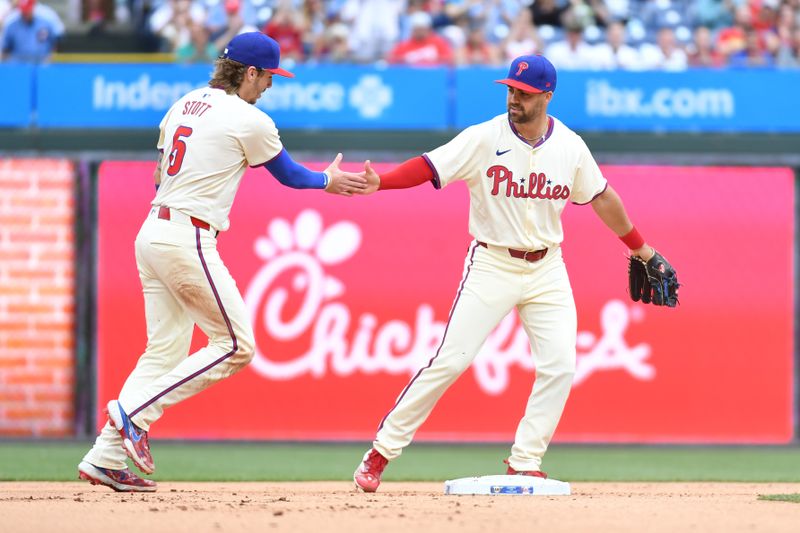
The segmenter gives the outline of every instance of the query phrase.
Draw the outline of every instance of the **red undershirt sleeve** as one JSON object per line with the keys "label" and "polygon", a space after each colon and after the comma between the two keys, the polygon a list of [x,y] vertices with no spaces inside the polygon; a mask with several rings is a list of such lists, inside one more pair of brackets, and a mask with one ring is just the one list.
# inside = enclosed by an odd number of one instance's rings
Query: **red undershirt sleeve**
{"label": "red undershirt sleeve", "polygon": [[380,175],[380,190],[411,188],[427,181],[431,181],[435,183],[435,175],[434,170],[423,156],[417,156],[402,163],[393,169]]}

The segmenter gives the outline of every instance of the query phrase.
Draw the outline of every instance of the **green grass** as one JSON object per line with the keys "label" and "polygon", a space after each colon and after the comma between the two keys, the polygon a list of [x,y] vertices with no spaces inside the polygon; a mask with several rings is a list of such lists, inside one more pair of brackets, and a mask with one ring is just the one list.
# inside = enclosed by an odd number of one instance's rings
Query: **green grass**
{"label": "green grass", "polygon": [[800,503],[800,493],[794,493],[790,494],[777,494],[759,495],[758,500],[775,501],[789,502],[796,503]]}
{"label": "green grass", "polygon": [[[563,446],[554,445],[546,455],[543,467],[551,476],[568,481],[691,481],[800,482],[800,447],[705,447]],[[214,443],[185,443],[152,441],[152,447],[158,470],[154,478],[158,480],[219,481],[349,480],[367,445],[322,444]],[[385,480],[420,480],[439,481],[468,476],[502,473],[505,467],[501,462],[508,454],[508,446],[482,445],[465,445],[451,446],[414,444],[386,470]],[[62,442],[0,442],[0,481],[19,480],[76,480],[76,466],[88,448],[88,443]]]}

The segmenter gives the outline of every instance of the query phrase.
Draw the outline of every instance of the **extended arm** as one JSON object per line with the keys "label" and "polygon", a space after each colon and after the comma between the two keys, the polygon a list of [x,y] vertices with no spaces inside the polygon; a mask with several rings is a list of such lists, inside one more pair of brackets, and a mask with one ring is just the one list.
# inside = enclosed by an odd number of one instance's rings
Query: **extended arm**
{"label": "extended arm", "polygon": [[368,181],[368,186],[362,193],[367,194],[380,190],[411,188],[426,182],[431,181],[437,187],[436,177],[435,173],[430,163],[426,160],[424,156],[417,156],[402,163],[390,171],[378,175],[372,168],[369,160],[365,162],[365,176]]}
{"label": "extended arm", "polygon": [[327,185],[329,181],[329,176],[324,172],[314,172],[295,162],[284,148],[278,155],[264,165],[267,170],[282,184],[295,189],[324,189]]}
{"label": "extended arm", "polygon": [[604,223],[608,227],[631,249],[633,255],[638,256],[647,261],[654,255],[654,251],[639,234],[628,217],[621,199],[614,189],[609,185],[604,192],[597,196],[591,203],[595,212]]}
{"label": "extended arm", "polygon": [[675,307],[678,302],[678,289],[680,285],[675,270],[664,257],[647,244],[630,221],[619,196],[609,185],[606,190],[591,202],[593,208],[599,217],[631,250],[628,269],[629,294],[632,300],[659,306]]}
{"label": "extended arm", "polygon": [[342,158],[341,152],[324,172],[314,172],[295,162],[284,148],[278,155],[263,166],[282,184],[295,189],[323,189],[327,192],[349,196],[354,192],[359,192],[367,187],[367,179],[362,176],[340,170],[339,165]]}

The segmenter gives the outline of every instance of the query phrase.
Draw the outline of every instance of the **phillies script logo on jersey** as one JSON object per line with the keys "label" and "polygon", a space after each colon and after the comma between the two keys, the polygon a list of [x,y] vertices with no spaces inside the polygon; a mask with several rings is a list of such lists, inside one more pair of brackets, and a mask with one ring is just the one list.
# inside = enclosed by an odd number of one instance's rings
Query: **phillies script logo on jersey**
{"label": "phillies script logo on jersey", "polygon": [[[427,363],[442,339],[446,323],[435,319],[434,306],[421,302],[412,321],[397,318],[381,325],[374,314],[367,312],[355,317],[345,298],[346,288],[342,282],[327,272],[326,267],[342,263],[355,256],[362,244],[362,234],[358,224],[348,221],[339,221],[326,228],[318,211],[308,209],[301,212],[293,222],[280,218],[273,219],[268,226],[268,235],[259,237],[254,244],[255,254],[266,262],[249,283],[244,296],[250,319],[256,328],[256,352],[250,368],[269,380],[290,380],[307,374],[319,379],[329,374],[342,378],[356,373],[367,374],[384,373],[411,377]],[[655,368],[648,360],[652,351],[648,344],[628,345],[624,337],[630,323],[643,320],[641,307],[629,307],[620,300],[610,300],[601,311],[601,334],[579,330],[577,338],[578,357],[574,384],[579,385],[596,372],[622,369],[637,380],[651,380],[655,375]],[[486,395],[497,395],[506,391],[514,366],[532,372],[534,368],[529,339],[516,314],[510,313],[488,337],[471,367],[478,385]],[[278,360],[269,358],[275,347],[259,346],[258,338],[262,332],[284,345],[301,346],[300,353],[284,355]]]}
{"label": "phillies script logo on jersey", "polygon": [[493,179],[492,196],[504,195],[507,197],[552,200],[565,200],[569,198],[571,192],[568,186],[559,184],[553,185],[552,180],[548,179],[545,173],[531,173],[527,178],[523,177],[514,182],[513,172],[503,165],[494,165],[487,170],[486,176]]}

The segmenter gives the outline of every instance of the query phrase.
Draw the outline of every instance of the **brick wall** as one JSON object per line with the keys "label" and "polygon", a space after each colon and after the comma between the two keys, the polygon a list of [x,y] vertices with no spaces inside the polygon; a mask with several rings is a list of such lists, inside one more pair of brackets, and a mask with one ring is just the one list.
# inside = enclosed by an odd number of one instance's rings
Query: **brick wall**
{"label": "brick wall", "polygon": [[74,335],[73,331],[74,295],[73,194],[74,172],[72,163],[64,160],[0,159],[0,436],[64,436],[73,434]]}

